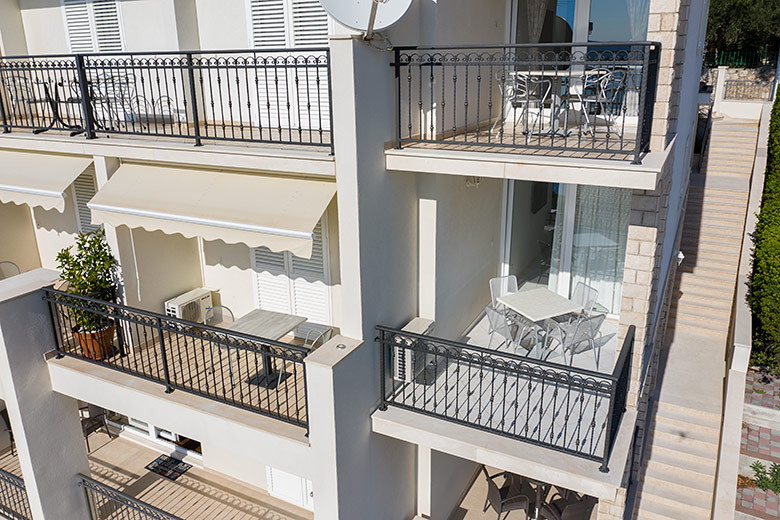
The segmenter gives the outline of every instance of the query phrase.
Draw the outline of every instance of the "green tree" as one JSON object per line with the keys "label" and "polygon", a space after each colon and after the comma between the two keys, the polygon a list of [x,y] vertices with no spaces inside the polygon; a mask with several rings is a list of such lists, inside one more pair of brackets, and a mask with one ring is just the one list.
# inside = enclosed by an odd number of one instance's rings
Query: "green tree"
{"label": "green tree", "polygon": [[780,38],[780,0],[711,0],[710,5],[707,33],[707,39],[708,47],[712,49],[727,50],[741,49],[748,50],[760,49]]}

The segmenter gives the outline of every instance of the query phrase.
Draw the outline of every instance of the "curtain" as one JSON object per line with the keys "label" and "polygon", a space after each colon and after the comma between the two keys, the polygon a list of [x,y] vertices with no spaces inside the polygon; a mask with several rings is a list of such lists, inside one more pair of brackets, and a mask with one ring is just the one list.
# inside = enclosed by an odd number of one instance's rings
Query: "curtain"
{"label": "curtain", "polygon": [[539,43],[541,38],[543,28],[547,10],[548,0],[527,0],[527,17],[530,43]]}
{"label": "curtain", "polygon": [[578,282],[582,282],[598,290],[597,310],[617,314],[620,310],[628,226],[630,217],[630,205],[631,191],[627,189],[589,186],[578,186],[574,221],[570,291],[573,291]]}
{"label": "curtain", "polygon": [[647,39],[649,8],[650,0],[628,0],[628,4],[629,26],[631,34],[631,41],[643,41]]}

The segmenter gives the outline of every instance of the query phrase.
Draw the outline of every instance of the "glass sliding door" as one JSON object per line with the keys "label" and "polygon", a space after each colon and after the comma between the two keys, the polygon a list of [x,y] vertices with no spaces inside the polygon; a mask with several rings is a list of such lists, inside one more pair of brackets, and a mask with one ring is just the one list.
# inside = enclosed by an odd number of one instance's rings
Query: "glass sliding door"
{"label": "glass sliding door", "polygon": [[631,190],[605,187],[568,185],[515,181],[509,181],[508,186],[508,199],[505,274],[516,275],[521,286],[544,286],[568,298],[578,283],[584,283],[599,290],[596,307],[599,312],[618,314],[620,310],[623,276],[630,211]]}

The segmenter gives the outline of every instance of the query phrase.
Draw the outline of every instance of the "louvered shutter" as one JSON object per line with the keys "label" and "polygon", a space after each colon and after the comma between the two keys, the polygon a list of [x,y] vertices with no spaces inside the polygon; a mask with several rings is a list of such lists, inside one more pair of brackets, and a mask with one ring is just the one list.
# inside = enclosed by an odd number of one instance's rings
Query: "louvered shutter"
{"label": "louvered shutter", "polygon": [[296,48],[307,47],[323,47],[328,45],[328,20],[326,11],[322,6],[319,0],[292,0],[292,26],[291,30],[292,36],[292,46]]}
{"label": "louvered shutter", "polygon": [[91,166],[75,179],[73,183],[73,188],[79,228],[80,232],[85,233],[91,232],[100,228],[100,226],[91,223],[91,212],[86,204],[96,195],[95,176],[94,166]]}
{"label": "louvered shutter", "polygon": [[265,310],[287,313],[292,313],[290,282],[287,272],[286,252],[273,252],[264,247],[252,249],[255,274],[257,299],[259,308]]}
{"label": "louvered shutter", "polygon": [[250,12],[253,47],[260,49],[265,48],[283,48],[287,47],[285,0],[250,0]]}
{"label": "louvered shutter", "polygon": [[94,26],[98,52],[122,52],[124,48],[121,32],[117,2],[117,0],[92,0]]}
{"label": "louvered shutter", "polygon": [[290,277],[292,281],[293,305],[293,314],[308,318],[308,323],[324,324],[329,325],[331,321],[330,306],[330,294],[327,282],[326,263],[325,257],[327,253],[324,242],[322,228],[322,220],[314,230],[314,238],[311,258],[307,259],[290,255],[291,263]]}
{"label": "louvered shutter", "polygon": [[103,52],[119,52],[123,50],[124,46],[119,16],[119,8],[116,0],[63,0],[63,4],[66,26],[71,52],[78,53]]}
{"label": "louvered shutter", "polygon": [[[328,79],[326,68],[300,68],[296,71],[299,77],[298,100],[300,118],[299,127],[305,130],[330,130],[329,103],[327,83]],[[328,15],[319,0],[292,0],[291,31],[291,41],[294,48],[328,47]],[[307,57],[311,64],[316,64],[315,58],[321,59],[324,65],[325,53],[313,53]]]}
{"label": "louvered shutter", "polygon": [[93,33],[88,0],[63,0],[63,5],[71,53],[87,53],[94,52],[96,47],[93,37]]}

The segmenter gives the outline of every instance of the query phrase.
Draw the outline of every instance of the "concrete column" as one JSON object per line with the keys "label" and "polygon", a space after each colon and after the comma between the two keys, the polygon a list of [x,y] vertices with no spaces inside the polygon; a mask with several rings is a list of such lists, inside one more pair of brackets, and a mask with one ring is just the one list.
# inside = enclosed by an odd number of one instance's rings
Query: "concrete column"
{"label": "concrete column", "polygon": [[0,377],[32,513],[34,520],[88,519],[89,515],[83,491],[78,485],[78,473],[90,474],[85,446],[79,419],[77,400],[55,393],[52,389],[44,353],[55,348],[55,337],[48,306],[40,289],[49,285],[59,277],[57,272],[49,270],[37,269],[0,282]]}
{"label": "concrete column", "polygon": [[714,93],[713,104],[713,112],[719,114],[724,97],[725,91],[725,83],[728,77],[728,67],[721,66],[717,69],[718,71]]}
{"label": "concrete column", "polygon": [[0,0],[0,55],[10,56],[17,55],[24,55],[28,54],[23,23],[19,4],[19,0]]}

